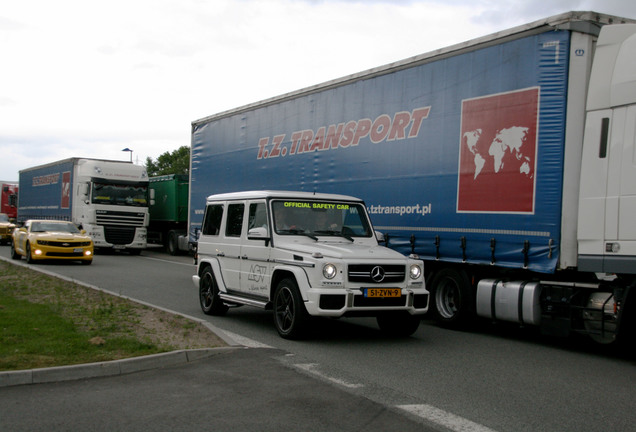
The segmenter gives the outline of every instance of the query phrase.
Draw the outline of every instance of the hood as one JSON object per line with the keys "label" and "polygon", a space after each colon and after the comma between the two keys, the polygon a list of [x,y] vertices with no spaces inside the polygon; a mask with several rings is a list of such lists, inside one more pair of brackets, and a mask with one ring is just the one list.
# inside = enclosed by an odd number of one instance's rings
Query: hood
{"label": "hood", "polygon": [[49,231],[38,235],[37,238],[43,240],[68,241],[85,240],[89,240],[91,237],[81,234],[73,234],[66,232],[59,232]]}
{"label": "hood", "polygon": [[277,249],[285,250],[294,253],[301,253],[310,255],[314,253],[321,253],[325,258],[344,259],[352,258],[358,260],[362,259],[383,260],[393,259],[396,260],[402,260],[406,257],[398,252],[383,246],[375,245],[371,245],[364,243],[353,243],[348,241],[342,242],[335,241],[309,240],[309,242],[303,240],[299,241],[278,240],[276,244]]}

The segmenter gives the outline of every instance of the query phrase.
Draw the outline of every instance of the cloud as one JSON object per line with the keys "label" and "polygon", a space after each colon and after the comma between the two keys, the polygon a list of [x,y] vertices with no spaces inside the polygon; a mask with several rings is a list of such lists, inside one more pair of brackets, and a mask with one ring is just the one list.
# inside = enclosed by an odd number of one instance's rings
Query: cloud
{"label": "cloud", "polygon": [[141,161],[190,143],[190,122],[206,116],[485,35],[574,8],[594,9],[597,5],[612,13],[632,13],[636,18],[636,2],[553,0],[549,2],[518,0],[503,2],[492,0],[365,1],[343,0],[182,0],[114,0],[104,3],[76,0],[32,0],[28,2],[6,2],[0,12],[0,81],[0,151],[12,157],[0,159],[0,178],[17,178],[17,170],[73,156],[127,160],[129,155],[120,151],[127,147],[134,150],[134,158]]}

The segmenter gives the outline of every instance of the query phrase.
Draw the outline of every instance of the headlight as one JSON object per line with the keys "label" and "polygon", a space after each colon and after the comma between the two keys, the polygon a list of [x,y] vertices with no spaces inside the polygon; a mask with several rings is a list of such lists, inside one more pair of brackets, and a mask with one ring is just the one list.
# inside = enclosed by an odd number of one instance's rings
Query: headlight
{"label": "headlight", "polygon": [[415,265],[411,265],[410,270],[410,278],[413,279],[417,279],[421,276],[422,272],[421,266],[413,264]]}
{"label": "headlight", "polygon": [[323,276],[327,279],[332,279],[336,276],[337,272],[336,266],[332,264],[325,264],[323,267]]}

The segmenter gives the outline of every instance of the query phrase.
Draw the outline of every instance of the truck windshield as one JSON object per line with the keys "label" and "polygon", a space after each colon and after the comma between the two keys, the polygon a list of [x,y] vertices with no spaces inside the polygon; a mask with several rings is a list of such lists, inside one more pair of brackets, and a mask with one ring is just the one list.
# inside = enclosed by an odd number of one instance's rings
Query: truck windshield
{"label": "truck windshield", "polygon": [[357,237],[370,237],[372,233],[363,205],[359,203],[351,203],[331,201],[281,200],[272,201],[275,232],[281,235],[307,235],[312,237],[325,236],[339,236],[348,238]]}
{"label": "truck windshield", "polygon": [[91,203],[96,204],[103,204],[129,206],[143,207],[147,207],[147,194],[148,188],[146,184],[115,184],[94,182],[93,186]]}

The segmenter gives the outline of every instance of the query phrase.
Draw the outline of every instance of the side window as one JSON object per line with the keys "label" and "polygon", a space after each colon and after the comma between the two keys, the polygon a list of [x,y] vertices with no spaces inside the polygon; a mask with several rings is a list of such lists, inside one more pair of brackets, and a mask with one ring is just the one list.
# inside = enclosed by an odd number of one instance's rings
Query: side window
{"label": "side window", "polygon": [[260,202],[258,203],[251,203],[249,207],[249,213],[248,230],[254,228],[260,227],[268,229],[268,222],[267,217],[266,206],[265,202]]}
{"label": "side window", "polygon": [[215,205],[211,205],[207,207],[203,223],[202,232],[203,235],[219,235],[221,222],[223,214],[223,205],[219,204]]}
{"label": "side window", "polygon": [[232,204],[228,206],[228,212],[226,228],[226,236],[231,237],[240,237],[242,229],[244,209],[245,205],[243,204]]}

